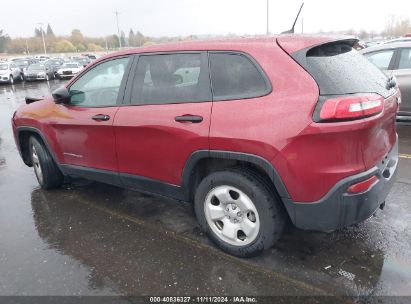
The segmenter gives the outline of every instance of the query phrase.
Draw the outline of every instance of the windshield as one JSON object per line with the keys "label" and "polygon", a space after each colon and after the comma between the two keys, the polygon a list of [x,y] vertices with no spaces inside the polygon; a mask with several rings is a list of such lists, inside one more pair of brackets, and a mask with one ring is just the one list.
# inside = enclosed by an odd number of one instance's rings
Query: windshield
{"label": "windshield", "polygon": [[21,60],[17,61],[14,61],[15,64],[19,66],[25,66],[29,64],[30,63],[26,60]]}
{"label": "windshield", "polygon": [[32,64],[34,65],[30,65],[28,68],[28,70],[45,70],[45,66],[41,64]]}
{"label": "windshield", "polygon": [[8,68],[8,64],[0,64],[0,70],[7,70]]}
{"label": "windshield", "polygon": [[71,64],[65,64],[64,63],[63,68],[78,68],[78,65],[73,63]]}

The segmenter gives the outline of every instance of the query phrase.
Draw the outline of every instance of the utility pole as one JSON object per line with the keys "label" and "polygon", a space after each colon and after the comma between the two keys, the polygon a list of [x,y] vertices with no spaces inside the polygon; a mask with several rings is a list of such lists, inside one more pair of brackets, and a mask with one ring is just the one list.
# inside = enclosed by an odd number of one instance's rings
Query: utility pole
{"label": "utility pole", "polygon": [[26,45],[26,54],[30,54],[30,53],[28,45],[28,41],[29,40],[25,39]]}
{"label": "utility pole", "polygon": [[44,35],[43,28],[42,29],[43,23],[38,23],[39,26],[40,24],[40,28],[42,36],[44,50],[44,54],[47,55],[46,46]]}
{"label": "utility pole", "polygon": [[121,44],[121,40],[119,26],[118,15],[121,14],[117,11],[114,12],[114,13],[116,16],[116,21],[118,34],[119,44],[119,45],[120,50],[122,46]]}
{"label": "utility pole", "polygon": [[266,0],[266,15],[267,13],[266,20],[266,35],[269,35],[269,0]]}
{"label": "utility pole", "polygon": [[304,31],[304,18],[302,18],[301,28],[301,32],[303,35]]}

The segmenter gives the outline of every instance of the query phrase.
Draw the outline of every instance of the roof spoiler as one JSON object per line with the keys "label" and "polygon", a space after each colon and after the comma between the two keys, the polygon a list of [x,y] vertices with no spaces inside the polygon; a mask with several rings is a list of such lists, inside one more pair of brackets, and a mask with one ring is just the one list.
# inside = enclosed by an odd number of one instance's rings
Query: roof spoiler
{"label": "roof spoiler", "polygon": [[295,19],[291,29],[287,31],[282,32],[281,34],[294,34],[294,32],[295,26],[301,12],[304,5],[304,1],[301,5],[297,15]]}

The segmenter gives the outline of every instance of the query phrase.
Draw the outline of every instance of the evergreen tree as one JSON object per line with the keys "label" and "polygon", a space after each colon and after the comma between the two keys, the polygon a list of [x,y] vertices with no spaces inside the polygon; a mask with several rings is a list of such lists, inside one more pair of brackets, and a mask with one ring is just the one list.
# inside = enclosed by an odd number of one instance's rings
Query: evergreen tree
{"label": "evergreen tree", "polygon": [[35,28],[35,37],[42,37],[42,30],[39,28]]}
{"label": "evergreen tree", "polygon": [[2,31],[4,30],[0,30],[0,53],[4,52],[6,50],[8,42],[10,41],[10,37],[6,34]]}
{"label": "evergreen tree", "polygon": [[136,46],[135,43],[135,35],[133,30],[131,28],[130,30],[128,40],[129,46]]}
{"label": "evergreen tree", "polygon": [[125,34],[124,31],[121,31],[120,38],[121,42],[121,46],[123,46],[123,47],[127,45],[126,40]]}
{"label": "evergreen tree", "polygon": [[48,36],[53,36],[54,37],[55,36],[53,31],[50,25],[51,24],[48,24],[46,32]]}

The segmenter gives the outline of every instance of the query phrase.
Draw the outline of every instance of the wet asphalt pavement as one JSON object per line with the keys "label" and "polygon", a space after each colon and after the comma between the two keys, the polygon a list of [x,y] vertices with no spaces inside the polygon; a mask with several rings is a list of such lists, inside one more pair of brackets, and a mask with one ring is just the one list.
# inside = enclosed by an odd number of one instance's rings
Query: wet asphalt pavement
{"label": "wet asphalt pavement", "polygon": [[78,181],[61,189],[47,192],[40,189],[32,169],[25,166],[18,155],[12,136],[10,121],[13,111],[24,102],[24,96],[41,97],[64,83],[55,79],[47,83],[18,83],[14,85],[0,85],[0,295],[268,295],[342,295],[361,296],[384,295],[411,295],[411,126],[399,126],[401,156],[398,178],[387,200],[385,209],[365,222],[342,230],[329,233],[307,232],[288,227],[279,242],[267,254],[251,259],[240,259],[229,256],[216,249],[200,232],[190,205],[97,183]]}

